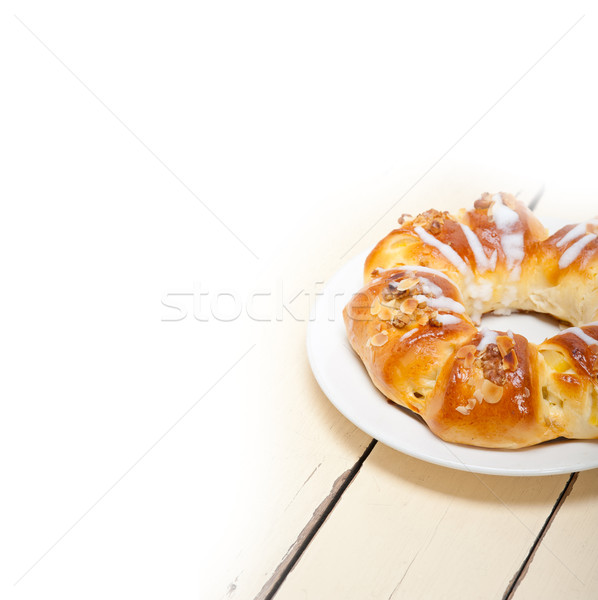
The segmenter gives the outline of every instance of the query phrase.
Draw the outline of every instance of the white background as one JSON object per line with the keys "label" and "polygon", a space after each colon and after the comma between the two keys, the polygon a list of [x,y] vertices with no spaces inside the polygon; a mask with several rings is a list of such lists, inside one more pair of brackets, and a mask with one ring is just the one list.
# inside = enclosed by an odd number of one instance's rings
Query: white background
{"label": "white background", "polygon": [[[106,2],[92,4],[77,2],[5,2],[0,31],[0,76],[2,317],[0,447],[0,585],[2,598],[189,598],[254,597],[285,550],[303,525],[302,516],[281,513],[289,471],[302,481],[301,456],[336,455],[340,464],[353,464],[347,447],[328,439],[327,427],[302,425],[302,400],[319,394],[304,359],[304,336],[309,297],[294,301],[294,316],[281,307],[300,292],[313,293],[345,260],[383,236],[403,210],[467,206],[483,191],[520,191],[528,198],[544,183],[547,191],[538,213],[573,219],[596,214],[598,21],[587,3],[301,2]],[[173,323],[170,295],[198,291],[233,293],[244,311],[235,321],[196,320],[190,295],[178,299],[188,316]],[[255,292],[271,293],[255,305],[267,322],[251,320],[243,309]],[[314,414],[334,415],[319,395]],[[315,496],[304,501],[307,517],[318,502]]]}

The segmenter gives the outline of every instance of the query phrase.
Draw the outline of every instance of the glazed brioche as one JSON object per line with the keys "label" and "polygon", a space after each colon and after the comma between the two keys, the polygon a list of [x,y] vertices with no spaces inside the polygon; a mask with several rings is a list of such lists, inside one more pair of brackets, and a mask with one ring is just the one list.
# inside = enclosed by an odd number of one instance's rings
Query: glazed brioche
{"label": "glazed brioche", "polygon": [[[496,448],[518,448],[557,438],[598,438],[598,321],[598,219],[565,227],[549,237],[545,228],[524,205],[508,194],[484,195],[474,203],[474,208],[455,216],[432,209],[414,218],[401,218],[399,227],[378,243],[365,262],[365,287],[345,306],[344,317],[350,344],[361,358],[374,384],[393,402],[421,415],[433,432],[446,441]],[[520,335],[477,328],[482,313],[506,314],[512,310],[526,310],[549,314],[574,325],[537,346]]]}

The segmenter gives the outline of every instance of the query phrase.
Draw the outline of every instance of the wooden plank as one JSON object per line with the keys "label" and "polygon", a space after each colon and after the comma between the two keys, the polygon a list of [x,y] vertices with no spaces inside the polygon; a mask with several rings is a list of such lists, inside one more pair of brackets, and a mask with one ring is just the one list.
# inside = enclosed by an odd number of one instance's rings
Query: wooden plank
{"label": "wooden plank", "polygon": [[570,493],[563,503],[535,552],[513,595],[514,600],[543,598],[548,600],[565,598],[590,600],[598,597],[598,511],[596,507],[596,496],[598,492],[598,470],[579,473]]}
{"label": "wooden plank", "polygon": [[567,475],[542,478],[514,478],[480,475],[446,469],[411,458],[378,444],[357,477],[280,589],[276,600],[303,598],[309,599],[418,598],[501,598],[537,536],[567,480]]}

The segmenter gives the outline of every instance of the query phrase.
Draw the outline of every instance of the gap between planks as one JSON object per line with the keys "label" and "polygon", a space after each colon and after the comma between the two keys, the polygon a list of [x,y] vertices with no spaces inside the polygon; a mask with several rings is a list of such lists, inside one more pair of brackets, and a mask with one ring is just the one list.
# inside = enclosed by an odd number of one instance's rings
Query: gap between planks
{"label": "gap between planks", "polygon": [[272,600],[289,574],[297,563],[342,496],[359,472],[365,461],[371,453],[377,443],[377,439],[373,439],[353,466],[338,477],[335,481],[329,494],[314,511],[312,517],[300,533],[283,558],[272,575],[255,598],[255,600]]}
{"label": "gap between planks", "polygon": [[[300,533],[279,564],[272,575],[259,592],[254,600],[272,600],[319,530],[359,471],[377,443],[377,439],[373,439],[352,468],[346,471],[335,480],[330,493],[315,510],[312,517]],[[557,502],[522,566],[513,579],[503,599],[510,600],[512,595],[525,572],[534,553],[556,512],[564,500],[564,494],[572,480],[572,475]],[[543,186],[529,202],[528,207],[531,211],[535,210],[544,192]]]}
{"label": "gap between planks", "polygon": [[519,570],[517,571],[508,586],[502,600],[512,600],[518,587],[525,577],[536,553],[553,521],[554,521],[560,509],[571,492],[578,477],[578,473],[574,472],[570,476],[565,486],[559,496],[539,533],[531,547]]}

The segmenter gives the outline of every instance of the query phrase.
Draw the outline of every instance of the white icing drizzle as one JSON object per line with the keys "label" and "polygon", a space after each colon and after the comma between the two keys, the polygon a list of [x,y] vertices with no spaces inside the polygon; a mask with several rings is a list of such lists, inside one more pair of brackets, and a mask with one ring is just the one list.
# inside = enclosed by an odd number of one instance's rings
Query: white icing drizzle
{"label": "white icing drizzle", "polygon": [[461,320],[460,318],[454,315],[448,314],[439,314],[436,316],[436,320],[442,324],[440,325],[450,325],[457,324],[462,321]]}
{"label": "white icing drizzle", "polygon": [[598,237],[594,234],[589,233],[570,246],[561,256],[558,264],[559,268],[563,269],[567,267],[578,258],[583,248]]}
{"label": "white icing drizzle", "polygon": [[567,333],[570,333],[576,336],[584,342],[588,346],[594,345],[598,345],[598,341],[587,334],[579,327],[571,327],[561,331],[560,335]]}
{"label": "white icing drizzle", "polygon": [[400,266],[396,269],[403,269],[408,272],[413,273],[417,271],[428,273],[441,277],[446,280],[455,286],[455,282],[443,272],[429,267],[421,266]]}
{"label": "white icing drizzle", "polygon": [[489,261],[489,266],[490,270],[494,271],[496,267],[498,255],[496,248],[492,253],[490,258]]}
{"label": "white icing drizzle", "polygon": [[498,337],[498,332],[485,328],[481,328],[480,331],[482,337],[476,349],[481,352],[485,351],[485,350],[489,344],[496,343],[497,335]]}
{"label": "white icing drizzle", "polygon": [[516,279],[520,276],[521,270],[521,262],[524,257],[524,236],[520,219],[518,213],[504,204],[501,193],[493,195],[492,199],[494,202],[492,209],[492,213],[496,226],[498,230],[501,243],[507,262],[507,266],[511,272],[511,279]]}
{"label": "white icing drizzle", "polygon": [[438,310],[445,310],[458,313],[465,313],[465,307],[458,302],[450,298],[443,296],[437,298],[433,298],[420,294],[415,296],[414,297],[420,302],[426,302],[427,305]]}
{"label": "white icing drizzle", "polygon": [[439,297],[443,295],[443,292],[441,288],[432,282],[428,279],[420,276],[419,279],[422,286],[423,293],[430,296]]}
{"label": "white icing drizzle", "polygon": [[598,225],[598,219],[593,219],[591,220],[577,224],[556,243],[556,247],[561,247],[578,238],[587,233],[587,225]]}
{"label": "white icing drizzle", "polygon": [[[476,263],[480,271],[493,270],[496,264],[496,249],[492,256],[494,260],[488,258],[485,253],[481,242],[479,238],[467,225],[460,223],[461,228],[474,255]],[[492,266],[492,262],[494,262],[494,266]]]}
{"label": "white icing drizzle", "polygon": [[423,242],[436,248],[437,249],[464,275],[468,273],[469,269],[466,264],[456,251],[450,246],[439,241],[420,226],[413,228]]}

